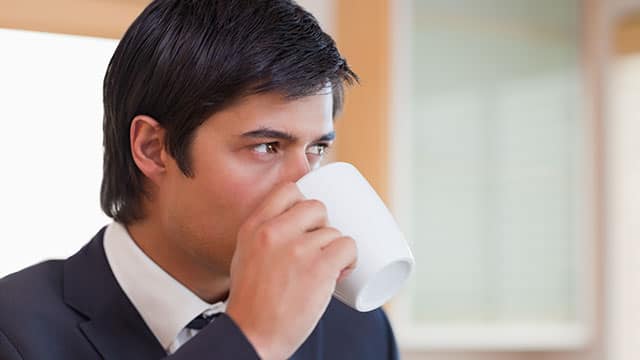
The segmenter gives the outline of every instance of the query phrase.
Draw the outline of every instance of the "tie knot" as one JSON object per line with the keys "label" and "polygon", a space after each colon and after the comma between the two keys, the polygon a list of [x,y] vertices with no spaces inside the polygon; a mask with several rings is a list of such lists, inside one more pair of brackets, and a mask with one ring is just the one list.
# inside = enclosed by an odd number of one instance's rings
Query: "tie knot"
{"label": "tie knot", "polygon": [[215,318],[221,314],[219,313],[213,313],[215,314],[211,314],[205,315],[206,314],[201,314],[195,318],[189,323],[186,326],[186,328],[196,330],[201,330],[207,325]]}

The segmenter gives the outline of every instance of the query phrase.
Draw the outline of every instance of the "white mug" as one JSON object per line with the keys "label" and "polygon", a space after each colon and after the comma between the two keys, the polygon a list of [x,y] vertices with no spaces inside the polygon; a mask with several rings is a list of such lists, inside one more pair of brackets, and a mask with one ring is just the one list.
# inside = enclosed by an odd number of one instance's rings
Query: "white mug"
{"label": "white mug", "polygon": [[334,296],[347,305],[361,312],[369,311],[380,307],[398,292],[409,276],[414,265],[414,259],[408,244],[393,217],[373,188],[352,164],[337,162],[319,168],[307,174],[297,181],[297,186],[306,198],[320,200],[327,208],[329,225],[341,231],[343,235],[352,237],[356,242],[358,259],[355,269],[345,278],[337,284]]}

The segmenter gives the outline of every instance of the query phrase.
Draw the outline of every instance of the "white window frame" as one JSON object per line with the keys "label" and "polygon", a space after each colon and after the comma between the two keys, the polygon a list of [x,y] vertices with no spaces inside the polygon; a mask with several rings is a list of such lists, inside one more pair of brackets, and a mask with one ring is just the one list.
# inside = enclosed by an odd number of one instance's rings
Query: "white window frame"
{"label": "white window frame", "polygon": [[638,135],[640,131],[640,123],[637,118],[640,108],[637,104],[638,94],[634,90],[640,86],[637,82],[640,78],[636,68],[640,67],[640,54],[619,55],[612,59],[607,87],[608,89],[607,148],[607,200],[608,220],[606,228],[607,248],[606,289],[606,308],[607,316],[606,325],[607,359],[616,360],[636,359],[640,354],[640,287],[637,282],[640,271],[640,223],[638,216],[640,209],[640,161],[638,157],[640,146]]}

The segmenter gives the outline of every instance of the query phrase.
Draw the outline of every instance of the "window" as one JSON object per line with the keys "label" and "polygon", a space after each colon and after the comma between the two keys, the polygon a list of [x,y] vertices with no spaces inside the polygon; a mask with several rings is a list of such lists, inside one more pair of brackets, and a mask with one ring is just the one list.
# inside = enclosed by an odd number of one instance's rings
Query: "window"
{"label": "window", "polygon": [[109,220],[100,210],[99,193],[102,170],[102,80],[109,60],[116,47],[117,41],[84,37],[10,30],[0,30],[0,43],[3,49],[0,61],[0,96],[2,100],[0,109],[0,162],[2,166],[0,185],[0,223],[0,277],[37,262],[50,258],[64,258],[71,255],[87,242]]}
{"label": "window", "polygon": [[588,143],[592,127],[584,108],[580,45],[582,32],[580,0],[402,0],[396,6],[395,94],[393,167],[395,208],[400,222],[412,242],[417,264],[412,282],[392,308],[401,343],[408,347],[453,348],[560,348],[575,348],[584,344],[588,336],[590,293],[587,273],[593,236],[590,222],[593,205],[592,145]]}

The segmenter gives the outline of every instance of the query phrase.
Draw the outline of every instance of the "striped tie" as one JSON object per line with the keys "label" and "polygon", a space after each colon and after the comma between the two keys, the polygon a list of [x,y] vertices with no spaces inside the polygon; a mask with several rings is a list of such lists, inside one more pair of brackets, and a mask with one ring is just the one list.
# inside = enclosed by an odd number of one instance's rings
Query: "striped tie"
{"label": "striped tie", "polygon": [[189,323],[186,326],[186,328],[196,330],[201,330],[207,325],[215,318],[221,314],[222,313],[213,313],[215,314],[204,315],[206,314],[201,314],[195,318]]}

